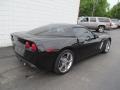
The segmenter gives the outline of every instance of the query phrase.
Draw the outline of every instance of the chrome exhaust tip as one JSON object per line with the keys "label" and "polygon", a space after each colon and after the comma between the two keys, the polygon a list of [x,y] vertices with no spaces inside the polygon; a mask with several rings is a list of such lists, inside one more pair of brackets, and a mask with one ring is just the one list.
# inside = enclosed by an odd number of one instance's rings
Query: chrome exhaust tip
{"label": "chrome exhaust tip", "polygon": [[24,66],[26,66],[26,63],[23,63]]}

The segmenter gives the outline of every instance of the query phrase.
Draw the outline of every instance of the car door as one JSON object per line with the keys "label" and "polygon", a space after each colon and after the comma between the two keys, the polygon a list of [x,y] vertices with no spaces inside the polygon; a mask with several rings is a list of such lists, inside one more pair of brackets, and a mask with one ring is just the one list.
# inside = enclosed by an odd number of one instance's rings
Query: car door
{"label": "car door", "polygon": [[75,35],[77,36],[79,42],[78,49],[80,51],[78,51],[80,55],[79,54],[80,58],[84,58],[88,56],[92,55],[98,52],[98,47],[100,42],[99,38],[95,37],[92,32],[84,28],[79,27],[75,27],[77,28],[74,28]]}
{"label": "car door", "polygon": [[98,25],[97,26],[97,21],[96,17],[90,17],[89,20],[89,28],[92,29],[97,29]]}

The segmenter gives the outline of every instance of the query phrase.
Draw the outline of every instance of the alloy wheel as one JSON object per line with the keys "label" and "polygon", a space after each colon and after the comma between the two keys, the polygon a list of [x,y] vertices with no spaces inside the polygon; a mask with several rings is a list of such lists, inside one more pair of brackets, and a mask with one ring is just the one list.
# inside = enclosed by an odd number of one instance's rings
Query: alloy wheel
{"label": "alloy wheel", "polygon": [[67,52],[62,55],[61,56],[58,64],[58,68],[60,72],[64,73],[68,71],[71,67],[73,63],[73,57],[72,53],[68,52]]}
{"label": "alloy wheel", "polygon": [[110,41],[108,41],[105,48],[105,52],[109,52],[110,48]]}

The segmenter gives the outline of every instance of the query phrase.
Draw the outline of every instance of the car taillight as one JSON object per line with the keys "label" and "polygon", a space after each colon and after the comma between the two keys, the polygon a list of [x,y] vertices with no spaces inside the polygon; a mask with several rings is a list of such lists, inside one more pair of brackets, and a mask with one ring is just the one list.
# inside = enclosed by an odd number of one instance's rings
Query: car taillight
{"label": "car taillight", "polygon": [[37,46],[33,43],[31,47],[32,52],[38,51],[37,50]]}
{"label": "car taillight", "polygon": [[112,23],[107,23],[106,26],[112,26]]}
{"label": "car taillight", "polygon": [[112,23],[110,23],[110,26],[112,26]]}
{"label": "car taillight", "polygon": [[37,51],[37,47],[35,43],[29,42],[27,41],[25,44],[25,48],[33,52],[36,52]]}
{"label": "car taillight", "polygon": [[30,48],[30,43],[27,41],[25,44],[25,48]]}

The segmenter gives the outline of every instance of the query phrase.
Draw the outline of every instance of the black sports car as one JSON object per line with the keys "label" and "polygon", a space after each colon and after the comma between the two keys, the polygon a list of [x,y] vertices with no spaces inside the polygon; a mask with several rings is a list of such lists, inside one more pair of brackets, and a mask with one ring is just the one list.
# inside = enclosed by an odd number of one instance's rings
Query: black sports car
{"label": "black sports car", "polygon": [[48,69],[48,70],[52,70],[57,73],[59,74],[63,74],[69,71],[71,68],[74,62],[96,54],[101,52],[105,53],[109,52],[110,47],[111,43],[111,38],[109,35],[100,33],[95,33],[88,30],[82,26],[78,25],[66,24],[52,24],[38,28],[32,30],[27,32],[19,32],[11,34],[11,39],[13,44],[13,48],[18,58],[19,59],[25,62],[33,65],[38,67],[42,67]]}

